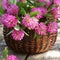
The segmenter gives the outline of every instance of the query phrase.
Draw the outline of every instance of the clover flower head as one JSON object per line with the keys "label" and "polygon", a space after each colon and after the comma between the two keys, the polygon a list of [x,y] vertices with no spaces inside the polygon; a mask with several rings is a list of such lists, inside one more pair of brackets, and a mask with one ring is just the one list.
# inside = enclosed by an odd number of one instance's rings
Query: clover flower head
{"label": "clover flower head", "polygon": [[38,14],[36,16],[37,20],[38,19],[44,18],[42,17],[47,13],[47,9],[43,7],[38,7],[40,8],[34,8],[30,11],[33,12],[38,12]]}
{"label": "clover flower head", "polygon": [[15,16],[6,14],[5,14],[2,16],[2,20],[3,26],[4,24],[7,28],[11,28],[16,26],[18,21]]}
{"label": "clover flower head", "polygon": [[10,4],[8,0],[3,0],[2,3],[2,7],[4,10],[8,10],[6,9],[8,8]]}
{"label": "clover flower head", "polygon": [[35,29],[35,28],[38,24],[38,20],[35,19],[37,18],[32,17],[32,19],[28,13],[23,19],[22,22],[22,24],[26,27],[30,29]]}
{"label": "clover flower head", "polygon": [[60,0],[54,0],[54,4],[55,4],[60,6]]}
{"label": "clover flower head", "polygon": [[13,30],[12,35],[13,39],[17,40],[15,41],[22,40],[24,36],[24,34],[23,30]]}
{"label": "clover flower head", "polygon": [[48,32],[53,33],[57,32],[58,28],[58,26],[57,22],[50,22],[48,25]]}
{"label": "clover flower head", "polygon": [[11,5],[7,8],[7,13],[10,14],[14,15],[18,15],[18,13],[19,9],[17,5],[13,4],[9,4]]}
{"label": "clover flower head", "polygon": [[35,29],[36,33],[39,35],[46,35],[47,30],[47,26],[42,22],[40,22],[40,23]]}
{"label": "clover flower head", "polygon": [[20,60],[14,55],[10,55],[8,56],[7,56],[6,60]]}

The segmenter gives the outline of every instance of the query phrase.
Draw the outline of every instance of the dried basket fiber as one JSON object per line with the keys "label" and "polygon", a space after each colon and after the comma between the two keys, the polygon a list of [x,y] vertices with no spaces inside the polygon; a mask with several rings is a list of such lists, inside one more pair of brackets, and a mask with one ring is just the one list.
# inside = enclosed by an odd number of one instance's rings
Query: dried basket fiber
{"label": "dried basket fiber", "polygon": [[[17,53],[28,54],[35,54],[42,53],[48,51],[51,47],[52,49],[52,47],[56,41],[57,33],[57,32],[50,35],[40,36],[41,37],[37,40],[33,38],[34,34],[34,31],[30,31],[29,34],[29,36],[26,36],[22,39],[24,40],[19,41],[15,41],[12,37],[11,35],[7,35],[8,33],[11,29],[9,29],[5,27],[3,29],[4,38],[6,42],[6,43],[8,46],[9,47],[14,51],[19,52]],[[28,32],[27,28],[26,31]]]}

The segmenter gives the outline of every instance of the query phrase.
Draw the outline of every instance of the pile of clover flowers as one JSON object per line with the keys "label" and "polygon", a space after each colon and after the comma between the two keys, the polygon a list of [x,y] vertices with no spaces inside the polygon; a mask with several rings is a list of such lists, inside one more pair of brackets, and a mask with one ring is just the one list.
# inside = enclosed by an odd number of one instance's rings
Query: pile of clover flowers
{"label": "pile of clover flowers", "polygon": [[[56,33],[58,28],[58,26],[57,21],[59,17],[60,19],[60,0],[35,0],[37,1],[33,0],[29,1],[31,0],[19,0],[21,1],[17,0],[16,3],[17,4],[11,3],[11,0],[10,1],[8,0],[3,0],[2,3],[2,7],[5,12],[2,16],[2,19],[1,20],[4,26],[6,26],[8,28],[13,28],[12,32],[11,33],[11,34],[13,38],[13,39],[18,40],[22,40],[23,39],[25,34],[28,35],[30,34],[26,34],[28,33],[24,31],[25,28],[28,28],[28,30],[34,30],[36,34],[40,35],[38,36],[43,35],[47,35],[47,33],[50,34]],[[45,17],[46,21],[44,21],[43,17],[44,19]],[[43,21],[41,21],[42,18]],[[25,4],[25,8],[24,6]],[[23,27],[21,27],[22,25]],[[22,28],[24,27],[24,29]]]}

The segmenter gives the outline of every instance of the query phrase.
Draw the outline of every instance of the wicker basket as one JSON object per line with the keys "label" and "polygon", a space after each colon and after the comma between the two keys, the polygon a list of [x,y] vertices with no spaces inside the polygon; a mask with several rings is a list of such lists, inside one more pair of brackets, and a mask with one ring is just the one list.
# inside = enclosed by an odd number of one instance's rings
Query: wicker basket
{"label": "wicker basket", "polygon": [[[9,29],[5,27],[4,26],[3,31],[5,40],[8,46],[13,50],[19,53],[26,54],[36,54],[45,52],[49,50],[54,44],[56,40],[57,34],[57,33],[52,34],[48,36],[49,35],[43,36],[39,36],[41,37],[37,40],[36,41],[33,37],[34,35],[34,31],[30,31],[29,34],[30,36],[27,37],[26,35],[23,39],[24,40],[19,41],[15,41],[12,37],[11,35],[7,35],[7,33],[12,29]],[[28,32],[27,28],[26,31]]]}

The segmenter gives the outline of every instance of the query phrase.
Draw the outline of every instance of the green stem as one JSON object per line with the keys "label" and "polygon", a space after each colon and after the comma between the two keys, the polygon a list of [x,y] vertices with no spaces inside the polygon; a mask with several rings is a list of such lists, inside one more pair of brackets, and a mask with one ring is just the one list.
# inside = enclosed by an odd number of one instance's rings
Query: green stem
{"label": "green stem", "polygon": [[29,34],[28,34],[23,30],[26,35],[29,36]]}

